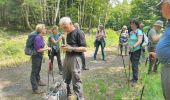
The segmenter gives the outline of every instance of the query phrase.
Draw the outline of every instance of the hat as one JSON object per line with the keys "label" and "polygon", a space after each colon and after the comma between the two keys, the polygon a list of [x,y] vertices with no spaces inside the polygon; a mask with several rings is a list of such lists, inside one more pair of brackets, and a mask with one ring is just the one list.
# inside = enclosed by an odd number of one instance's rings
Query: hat
{"label": "hat", "polygon": [[160,2],[155,6],[158,6],[164,2],[169,2],[170,4],[170,0],[160,0]]}
{"label": "hat", "polygon": [[159,20],[158,20],[153,24],[155,25],[163,27],[163,21]]}
{"label": "hat", "polygon": [[127,29],[127,26],[124,25],[122,28],[123,29]]}

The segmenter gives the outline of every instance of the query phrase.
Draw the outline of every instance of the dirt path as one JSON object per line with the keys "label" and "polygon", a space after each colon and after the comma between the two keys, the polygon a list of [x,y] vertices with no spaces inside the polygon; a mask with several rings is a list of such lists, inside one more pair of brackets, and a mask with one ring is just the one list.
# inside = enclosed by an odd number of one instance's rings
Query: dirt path
{"label": "dirt path", "polygon": [[[4,69],[0,70],[0,100],[43,100],[43,95],[33,95],[31,90],[30,77],[31,69],[31,65],[30,63],[26,63],[28,64],[21,65],[18,67],[14,68]],[[100,53],[98,56],[97,61],[95,61],[92,59],[93,53],[92,51],[89,51],[85,53],[86,57],[86,62],[87,66],[91,69],[88,71],[83,71],[83,76],[86,76],[89,72],[93,72],[94,69],[94,71],[97,69],[105,67],[112,67],[114,66],[123,70],[122,58],[121,57],[116,55],[114,51],[115,48],[111,48],[113,49],[106,49],[107,59],[107,61],[105,62],[100,59]],[[41,79],[46,82],[47,82],[47,71],[48,61],[45,61],[45,63],[43,63],[41,71]],[[61,77],[58,73],[58,68],[56,65],[54,68],[54,72],[55,80],[60,80],[61,78]],[[45,90],[48,88],[46,87],[40,87],[41,90]],[[126,60],[129,58],[125,57]]]}

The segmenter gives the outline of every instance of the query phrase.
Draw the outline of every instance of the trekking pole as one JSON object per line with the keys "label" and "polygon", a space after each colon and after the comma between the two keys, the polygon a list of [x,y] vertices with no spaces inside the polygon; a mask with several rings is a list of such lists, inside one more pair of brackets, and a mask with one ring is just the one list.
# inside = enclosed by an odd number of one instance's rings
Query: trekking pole
{"label": "trekking pole", "polygon": [[49,84],[50,76],[49,78],[50,74],[52,74],[53,82],[54,84],[54,80],[53,69],[53,64],[51,60],[52,52],[53,51],[49,51],[49,59],[48,72],[48,82],[47,91],[49,88]]}
{"label": "trekking pole", "polygon": [[128,80],[128,76],[127,75],[125,63],[123,55],[121,55],[123,63],[125,74],[127,81],[128,83],[129,81]]}
{"label": "trekking pole", "polygon": [[140,100],[142,100],[143,95],[145,87],[145,84],[142,88],[142,91],[140,96]]}
{"label": "trekking pole", "polygon": [[145,68],[149,59],[149,57],[147,57],[145,63]]}
{"label": "trekking pole", "polygon": [[130,71],[131,67],[130,69],[131,63],[131,58],[130,60],[131,56],[131,49],[129,52],[129,69],[128,82],[128,87],[129,85],[130,75]]}

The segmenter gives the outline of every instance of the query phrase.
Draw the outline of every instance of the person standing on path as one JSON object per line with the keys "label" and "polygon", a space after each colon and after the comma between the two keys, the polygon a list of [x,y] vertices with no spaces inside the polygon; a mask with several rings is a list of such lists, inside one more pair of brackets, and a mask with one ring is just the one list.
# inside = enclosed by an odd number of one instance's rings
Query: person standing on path
{"label": "person standing on path", "polygon": [[[85,55],[86,54],[82,53],[82,58],[81,56],[82,60],[82,69],[85,70],[89,70],[89,68],[87,68],[86,63]],[[75,28],[80,30],[80,25],[78,23],[74,23],[74,26]],[[85,35],[83,31],[81,30],[84,35]]]}
{"label": "person standing on path", "polygon": [[60,33],[58,33],[58,26],[53,26],[51,30],[52,33],[51,33],[48,41],[50,42],[48,44],[50,45],[48,46],[52,48],[51,55],[50,54],[51,58],[50,56],[51,62],[53,65],[54,58],[56,55],[57,59],[59,71],[59,74],[62,75],[62,68],[63,68],[61,60],[60,51],[60,46],[59,42],[62,40],[64,40],[64,36]]}
{"label": "person standing on path", "polygon": [[125,52],[125,56],[127,56],[127,52],[128,40],[128,33],[127,26],[124,25],[122,28],[121,33],[120,31],[119,41],[120,55],[124,55],[122,54],[123,52],[123,46],[125,49],[124,48]]}
{"label": "person standing on path", "polygon": [[141,52],[141,46],[143,33],[142,32],[139,28],[139,22],[137,20],[133,19],[130,21],[130,23],[132,30],[130,33],[128,41],[128,43],[130,50],[130,60],[132,64],[132,76],[131,85],[133,86],[137,83],[138,79],[138,68]]}
{"label": "person standing on path", "polygon": [[67,37],[66,39],[67,45],[63,45],[62,48],[65,52],[66,50],[66,54],[64,62],[63,71],[63,78],[67,86],[67,95],[69,99],[72,95],[73,95],[72,90],[70,86],[72,80],[73,88],[73,89],[77,97],[77,100],[84,100],[83,91],[83,86],[81,78],[81,77],[82,60],[81,59],[82,53],[86,51],[86,44],[85,37],[82,32],[78,29],[75,28],[72,23],[71,19],[68,17],[62,17],[60,20],[59,25],[63,28],[66,33],[67,31]]}
{"label": "person standing on path", "polygon": [[103,25],[99,25],[99,30],[97,30],[96,34],[95,47],[96,47],[95,50],[94,56],[94,60],[96,60],[97,53],[99,48],[99,46],[101,46],[102,58],[103,61],[106,61],[104,50],[105,46],[105,42],[106,34],[104,30],[104,26]]}
{"label": "person standing on path", "polygon": [[[148,52],[155,52],[155,48],[157,44],[161,37],[161,36],[160,32],[162,27],[163,27],[163,21],[159,20],[157,20],[154,24],[153,28],[149,30],[151,31],[148,32],[148,38],[149,42],[148,47]],[[152,60],[150,57],[149,60],[149,64],[148,75],[152,70],[153,67],[153,71],[156,72],[157,72],[157,69],[158,65],[156,63],[157,60]]]}
{"label": "person standing on path", "polygon": [[32,60],[32,68],[30,80],[31,82],[33,94],[39,94],[43,92],[39,90],[38,87],[39,86],[45,86],[46,84],[41,81],[40,78],[41,65],[44,51],[51,50],[51,48],[47,47],[49,48],[44,48],[45,44],[44,42],[44,38],[43,36],[45,35],[46,31],[45,25],[43,24],[38,24],[36,27],[35,31],[37,34],[37,35],[34,40],[34,46],[37,52],[36,54],[31,56]]}
{"label": "person standing on path", "polygon": [[162,14],[163,17],[167,19],[168,22],[164,33],[163,34],[162,38],[161,38],[156,47],[156,53],[154,52],[150,52],[150,57],[151,55],[152,59],[156,59],[156,56],[162,65],[161,68],[161,80],[163,93],[165,100],[170,100],[170,0],[161,0],[161,2],[156,6],[160,5],[160,10]]}

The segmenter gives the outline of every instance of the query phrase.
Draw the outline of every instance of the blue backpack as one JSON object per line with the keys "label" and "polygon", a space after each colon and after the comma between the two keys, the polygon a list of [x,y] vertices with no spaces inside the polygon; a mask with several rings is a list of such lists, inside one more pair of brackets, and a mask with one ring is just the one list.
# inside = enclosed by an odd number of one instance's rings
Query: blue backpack
{"label": "blue backpack", "polygon": [[37,54],[37,52],[35,48],[34,43],[35,37],[39,34],[37,32],[33,32],[29,34],[28,37],[26,41],[26,45],[24,51],[26,55],[31,56]]}
{"label": "blue backpack", "polygon": [[121,35],[124,33],[121,33],[119,38],[119,42],[122,43],[127,43],[128,39],[127,36]]}

